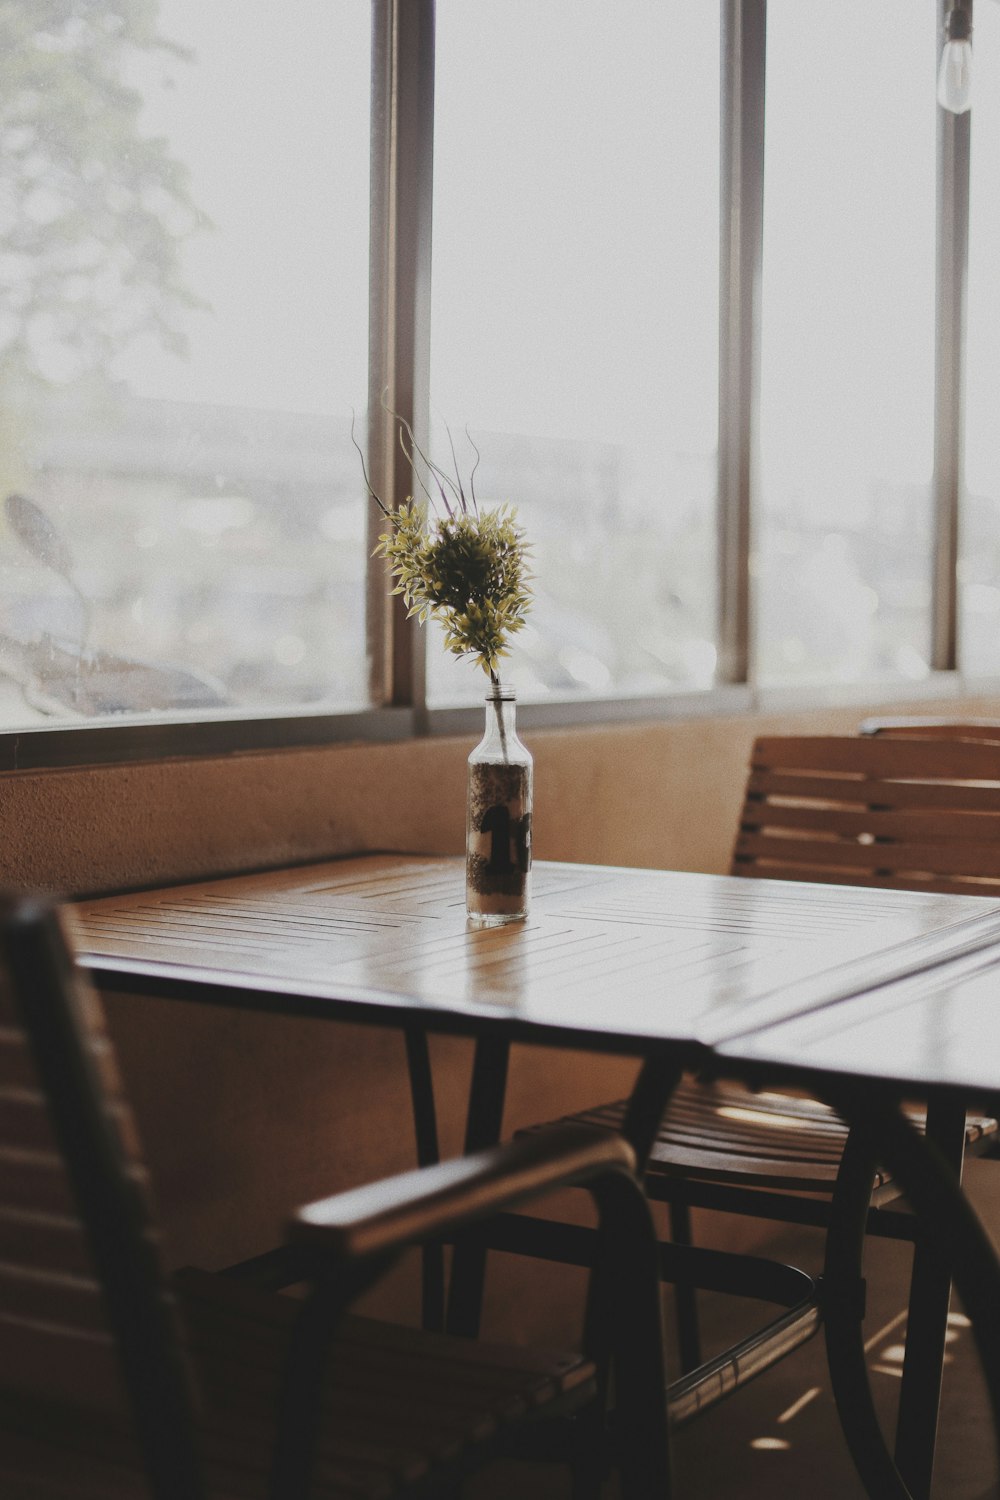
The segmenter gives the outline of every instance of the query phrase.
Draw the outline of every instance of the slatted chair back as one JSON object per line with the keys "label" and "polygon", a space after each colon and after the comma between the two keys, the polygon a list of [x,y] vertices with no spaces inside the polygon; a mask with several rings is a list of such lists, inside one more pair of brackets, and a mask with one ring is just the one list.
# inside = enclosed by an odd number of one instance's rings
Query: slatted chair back
{"label": "slatted chair back", "polygon": [[767,737],[755,742],[731,869],[734,874],[949,893],[1000,895],[1000,744],[942,737],[879,736]]}
{"label": "slatted chair back", "polygon": [[859,726],[859,733],[863,735],[889,735],[898,737],[965,739],[1000,742],[1000,720],[973,718],[958,720],[935,716],[902,716],[884,717],[874,716],[865,719]]}
{"label": "slatted chair back", "polygon": [[32,902],[0,902],[0,1406],[27,1411],[110,1418],[137,1447],[157,1497],[197,1497],[203,1493],[194,1447],[193,1399],[172,1305],[159,1266],[145,1170],[98,998],[75,969],[56,913]]}

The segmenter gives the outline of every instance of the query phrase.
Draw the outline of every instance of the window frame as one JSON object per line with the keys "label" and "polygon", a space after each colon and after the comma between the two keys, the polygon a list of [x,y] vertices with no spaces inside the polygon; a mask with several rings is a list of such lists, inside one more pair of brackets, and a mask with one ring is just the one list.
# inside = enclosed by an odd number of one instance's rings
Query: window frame
{"label": "window frame", "polygon": [[[767,0],[721,0],[721,169],[717,551],[719,668],[713,688],[643,697],[578,696],[522,706],[523,723],[531,729],[841,705],[941,698],[996,690],[996,681],[963,680],[958,671],[958,529],[962,486],[971,113],[956,117],[937,109],[937,168],[933,529],[930,675],[916,683],[888,682],[760,690],[754,683],[751,549],[756,484],[763,233]],[[371,201],[369,288],[369,469],[373,485],[388,503],[397,504],[410,494],[411,480],[388,408],[408,420],[422,446],[428,433],[433,162],[435,0],[372,0]],[[381,560],[369,557],[366,581],[366,631],[371,705],[354,709],[255,714],[236,711],[201,720],[169,715],[113,723],[45,725],[0,733],[0,771],[274,750],[364,740],[375,742],[473,732],[482,710],[427,707],[424,634],[389,592]],[[928,89],[951,0],[937,0],[935,54],[928,57]],[[368,518],[369,555],[382,522],[373,505]]]}

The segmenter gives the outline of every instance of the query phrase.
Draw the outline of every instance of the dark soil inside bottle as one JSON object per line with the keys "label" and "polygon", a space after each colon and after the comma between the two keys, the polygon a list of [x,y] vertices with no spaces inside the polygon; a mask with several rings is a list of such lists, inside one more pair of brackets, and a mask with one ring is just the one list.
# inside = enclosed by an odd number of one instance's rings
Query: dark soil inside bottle
{"label": "dark soil inside bottle", "polygon": [[515,910],[525,897],[531,858],[530,823],[530,773],[528,767],[499,764],[471,765],[469,772],[469,810],[467,860],[467,884],[471,910],[482,902],[481,910]]}

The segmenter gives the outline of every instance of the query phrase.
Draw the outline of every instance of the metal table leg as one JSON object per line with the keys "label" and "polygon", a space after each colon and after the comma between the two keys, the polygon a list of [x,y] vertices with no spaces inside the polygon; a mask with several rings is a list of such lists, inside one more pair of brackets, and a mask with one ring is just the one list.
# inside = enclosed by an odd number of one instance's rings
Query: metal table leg
{"label": "metal table leg", "polygon": [[[415,1135],[417,1162],[419,1166],[435,1164],[440,1160],[435,1100],[427,1031],[423,1028],[407,1027],[405,1031],[406,1052]],[[422,1247],[422,1321],[425,1329],[437,1331],[444,1326],[444,1265],[443,1246],[429,1242]]]}
{"label": "metal table leg", "polygon": [[[496,1143],[500,1140],[509,1064],[510,1043],[488,1035],[476,1041],[468,1107],[464,1150],[467,1154]],[[449,1333],[470,1337],[477,1336],[480,1328],[487,1253],[485,1246],[472,1241],[462,1241],[455,1249],[453,1255],[446,1324]]]}
{"label": "metal table leg", "polygon": [[[906,1352],[900,1396],[895,1455],[897,1466],[915,1500],[930,1500],[951,1287],[950,1266],[937,1247],[921,1234],[915,1243],[906,1339]],[[928,1109],[927,1133],[960,1183],[964,1156],[966,1123],[964,1106],[934,1101]]]}
{"label": "metal table leg", "polygon": [[[929,1331],[925,1348],[934,1340],[934,1325],[940,1317],[940,1279],[950,1269],[968,1312],[991,1400],[995,1429],[1000,1437],[1000,1260],[962,1191],[955,1168],[933,1138],[926,1139],[908,1122],[897,1101],[865,1089],[827,1087],[827,1098],[852,1126],[834,1204],[828,1248],[831,1302],[826,1322],[831,1375],[847,1442],[866,1488],[878,1500],[903,1500],[914,1493],[890,1455],[875,1419],[860,1332],[860,1309],[840,1306],[837,1300],[849,1296],[852,1276],[859,1287],[863,1224],[862,1201],[867,1201],[876,1161],[882,1161],[899,1181],[920,1221],[927,1254],[934,1257],[930,1307],[918,1310],[918,1349],[924,1337],[920,1321],[926,1316]],[[931,1378],[921,1395],[932,1394],[935,1420],[940,1383]],[[933,1454],[933,1432],[924,1441],[924,1456]],[[929,1487],[929,1472],[915,1476],[915,1482]],[[903,1429],[914,1420],[908,1414]]]}
{"label": "metal table leg", "polygon": [[832,1389],[846,1443],[868,1495],[883,1500],[910,1500],[910,1495],[883,1437],[873,1403],[864,1344],[865,1286],[863,1268],[867,1218],[877,1161],[878,1138],[875,1120],[864,1117],[854,1123],[844,1149],[832,1200],[825,1252],[822,1299],[828,1366]]}

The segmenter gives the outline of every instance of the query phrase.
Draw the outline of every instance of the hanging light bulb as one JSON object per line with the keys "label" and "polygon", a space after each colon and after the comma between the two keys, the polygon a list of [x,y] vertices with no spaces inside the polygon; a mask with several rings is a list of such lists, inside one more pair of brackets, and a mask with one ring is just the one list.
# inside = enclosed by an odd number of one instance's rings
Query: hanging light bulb
{"label": "hanging light bulb", "polygon": [[937,97],[940,105],[954,114],[961,114],[968,110],[971,104],[972,54],[971,33],[971,19],[969,11],[957,5],[951,9],[946,26],[946,40],[941,55],[938,79]]}

